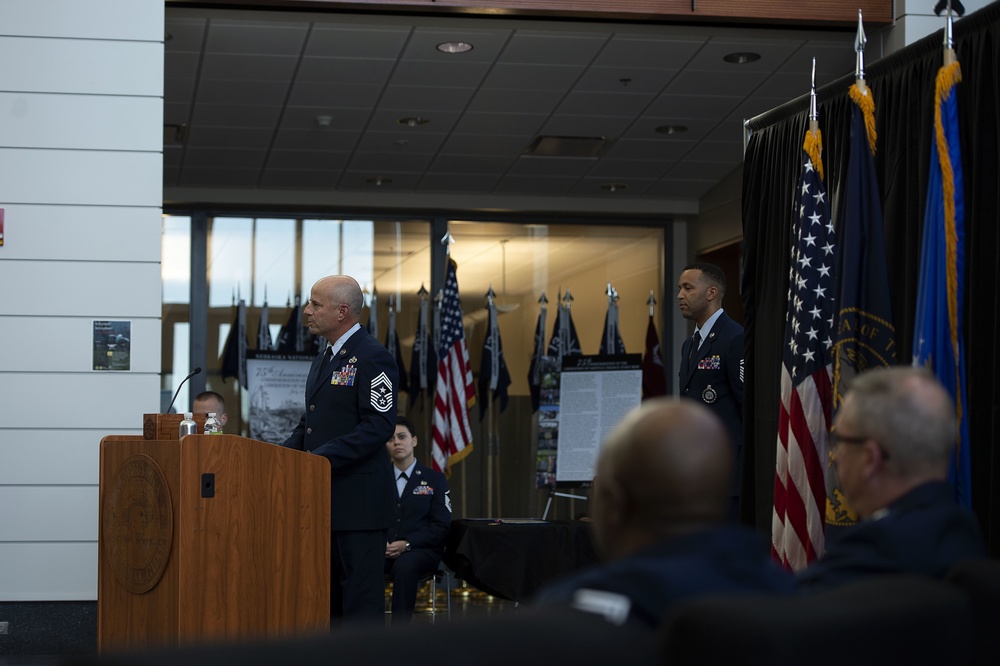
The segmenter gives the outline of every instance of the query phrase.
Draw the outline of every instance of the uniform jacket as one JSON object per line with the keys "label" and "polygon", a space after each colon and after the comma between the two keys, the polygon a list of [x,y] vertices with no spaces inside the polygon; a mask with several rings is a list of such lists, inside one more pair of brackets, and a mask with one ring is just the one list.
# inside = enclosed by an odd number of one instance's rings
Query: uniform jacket
{"label": "uniform jacket", "polygon": [[[417,462],[412,477],[408,479],[402,495],[395,501],[395,522],[390,526],[387,541],[405,540],[410,542],[412,548],[432,550],[440,557],[443,552],[444,544],[449,532],[452,512],[448,484],[444,474]],[[396,496],[395,486],[392,492]]]}
{"label": "uniform jacket", "polygon": [[799,587],[813,589],[829,588],[873,575],[900,573],[943,578],[951,567],[964,559],[986,557],[987,551],[980,528],[973,514],[955,503],[951,487],[943,482],[932,482],[917,487],[890,505],[882,518],[866,520],[846,529],[827,545],[826,553],[797,576]]}
{"label": "uniform jacket", "polygon": [[[791,594],[794,590],[793,578],[771,559],[767,546],[757,533],[747,528],[732,526],[719,526],[666,539],[624,558],[586,569],[563,580],[544,587],[535,598],[534,605],[566,605],[603,614],[616,616],[630,623],[654,629],[677,602],[710,594]],[[587,602],[592,599],[598,602],[591,606]]]}
{"label": "uniform jacket", "polygon": [[397,410],[398,368],[389,351],[362,327],[346,341],[334,360],[325,363],[325,351],[314,360],[307,379],[305,393],[306,408],[298,424],[283,445],[325,456],[331,463],[331,530],[336,531],[387,529],[392,519],[394,486],[390,460],[386,454],[385,443],[394,435]]}
{"label": "uniform jacket", "polygon": [[707,339],[703,341],[693,360],[688,362],[693,340],[689,337],[683,342],[679,386],[681,395],[701,402],[719,416],[727,428],[734,446],[740,446],[742,442],[743,382],[743,327],[723,312],[712,327]]}

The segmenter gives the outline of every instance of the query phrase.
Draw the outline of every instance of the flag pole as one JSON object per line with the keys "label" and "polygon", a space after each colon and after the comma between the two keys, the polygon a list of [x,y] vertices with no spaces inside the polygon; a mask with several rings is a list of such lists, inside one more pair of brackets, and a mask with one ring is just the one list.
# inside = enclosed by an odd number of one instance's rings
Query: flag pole
{"label": "flag pole", "polygon": [[[487,474],[487,517],[494,517],[493,510],[493,472],[494,468],[493,435],[494,418],[493,405],[493,395],[494,391],[487,387],[487,449],[486,454]],[[495,313],[494,302],[495,293],[491,283],[485,296],[487,301],[488,317],[487,339],[491,336]],[[492,371],[496,373],[496,368],[491,366]],[[491,343],[495,345],[495,338]]]}

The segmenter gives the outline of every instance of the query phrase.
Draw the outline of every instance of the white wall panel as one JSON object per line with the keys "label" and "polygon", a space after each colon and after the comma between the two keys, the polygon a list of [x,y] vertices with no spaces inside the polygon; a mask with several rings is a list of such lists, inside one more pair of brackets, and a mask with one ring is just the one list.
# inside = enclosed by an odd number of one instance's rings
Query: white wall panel
{"label": "white wall panel", "polygon": [[[102,372],[82,374],[39,373],[35,374],[0,372],[0,423],[5,428],[17,429],[43,427],[55,421],[58,427],[72,429],[93,429],[107,431],[133,428],[143,413],[158,413],[160,400],[160,375]],[[0,437],[7,438],[6,430],[0,430]],[[39,353],[51,353],[50,349]]]}
{"label": "white wall panel", "polygon": [[32,0],[27,4],[5,0],[0,3],[0,24],[7,35],[46,37],[63,37],[163,41],[164,3],[142,2],[131,0]]}
{"label": "white wall panel", "polygon": [[0,532],[7,541],[16,542],[43,541],[98,541],[98,525],[99,491],[97,485],[84,486],[0,486]]}
{"label": "white wall panel", "polygon": [[[15,37],[0,36],[0,60],[4,65],[0,70],[0,90],[13,92],[76,93],[96,95],[126,95],[163,97],[163,44],[154,42],[117,41],[113,42],[71,39],[27,39]],[[160,76],[150,76],[150,71],[158,71]]]}
{"label": "white wall panel", "polygon": [[0,149],[0,202],[24,203],[142,206],[162,206],[162,153],[151,153],[12,149]]}
{"label": "white wall panel", "polygon": [[[159,264],[121,261],[117,263],[28,261],[0,261],[0,305],[0,312],[9,315],[92,317],[96,319],[126,319],[132,317],[156,318],[161,316],[161,277]],[[128,258],[128,248],[121,248],[123,261]],[[53,349],[47,346],[41,353],[53,353]],[[38,326],[48,328],[48,324],[39,321]]]}
{"label": "white wall panel", "polygon": [[163,102],[161,97],[139,97],[44,94],[6,92],[0,94],[0,145],[13,148],[22,147],[145,151],[160,153],[163,149],[162,132],[150,132],[150,126],[162,126]]}
{"label": "white wall panel", "polygon": [[35,425],[38,429],[0,429],[0,485],[7,484],[36,485],[45,484],[62,485],[97,484],[99,480],[99,460],[100,440],[106,435],[142,435],[142,414],[133,414],[131,420],[133,425],[132,429],[106,430],[69,430],[52,428],[52,424],[41,423]]}
{"label": "white wall panel", "polygon": [[97,572],[98,546],[97,542],[23,543],[0,542],[0,561],[3,565],[0,569],[0,599],[7,601],[97,600]]}
{"label": "white wall panel", "polygon": [[126,252],[130,261],[145,262],[161,262],[162,215],[160,207],[112,207],[25,205],[1,205],[5,210],[5,242],[0,255],[4,259],[86,260],[91,261],[121,261]]}
{"label": "white wall panel", "polygon": [[[104,319],[97,312],[81,317],[0,316],[0,328],[3,332],[3,342],[0,346],[0,368],[8,372],[76,372],[93,373],[93,321]],[[161,320],[157,318],[116,317],[106,319],[131,321],[131,333],[130,372],[157,374],[161,371]],[[58,350],[58,353],[26,353],[26,350]]]}

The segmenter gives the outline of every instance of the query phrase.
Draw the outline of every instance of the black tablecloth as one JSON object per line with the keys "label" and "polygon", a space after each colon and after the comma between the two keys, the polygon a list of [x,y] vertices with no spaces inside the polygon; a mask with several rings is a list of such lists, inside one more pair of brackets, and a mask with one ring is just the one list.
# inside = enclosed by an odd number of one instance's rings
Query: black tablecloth
{"label": "black tablecloth", "polygon": [[598,562],[591,543],[587,522],[552,521],[532,523],[466,519],[452,521],[450,533],[446,545],[444,561],[459,577],[477,588],[494,596],[514,601],[526,601],[542,585],[575,570]]}

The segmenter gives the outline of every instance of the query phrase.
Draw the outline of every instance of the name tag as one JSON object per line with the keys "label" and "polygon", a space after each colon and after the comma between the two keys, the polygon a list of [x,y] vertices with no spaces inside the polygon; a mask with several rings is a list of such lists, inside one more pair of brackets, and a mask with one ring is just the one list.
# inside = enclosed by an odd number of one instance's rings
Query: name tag
{"label": "name tag", "polygon": [[331,378],[331,385],[342,386],[353,386],[355,381],[357,370],[356,366],[349,364],[342,369],[334,372]]}

